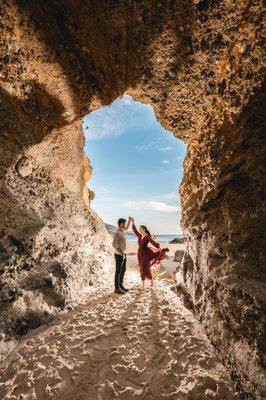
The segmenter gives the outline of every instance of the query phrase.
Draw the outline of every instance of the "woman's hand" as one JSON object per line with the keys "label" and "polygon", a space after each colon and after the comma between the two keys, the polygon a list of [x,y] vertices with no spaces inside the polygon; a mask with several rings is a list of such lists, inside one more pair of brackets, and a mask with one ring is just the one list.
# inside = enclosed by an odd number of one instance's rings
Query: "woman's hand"
{"label": "woman's hand", "polygon": [[157,239],[155,235],[151,235],[151,237],[154,241],[155,240]]}
{"label": "woman's hand", "polygon": [[133,222],[131,223],[134,223],[134,218],[130,216],[129,215],[129,219]]}

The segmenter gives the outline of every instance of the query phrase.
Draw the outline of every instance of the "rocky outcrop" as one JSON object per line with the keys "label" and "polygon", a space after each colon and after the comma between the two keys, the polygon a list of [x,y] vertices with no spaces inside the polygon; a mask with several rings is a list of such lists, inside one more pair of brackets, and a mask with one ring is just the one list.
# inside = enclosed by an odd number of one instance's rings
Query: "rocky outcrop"
{"label": "rocky outcrop", "polygon": [[[265,243],[262,230],[264,208],[263,192],[265,169],[260,145],[264,140],[265,125],[263,115],[258,111],[263,107],[265,90],[262,85],[234,122],[229,122],[226,118],[217,131],[210,132],[208,150],[200,151],[201,145],[197,147],[195,158],[200,156],[201,163],[197,165],[197,181],[194,174],[195,160],[186,170],[186,177],[181,189],[184,210],[183,222],[188,240],[188,248],[178,277],[190,295],[195,309],[216,347],[222,350],[224,361],[229,364],[234,374],[238,374],[241,382],[245,382],[246,390],[252,392],[255,386],[258,394],[265,383],[264,365],[265,343],[265,274],[262,267],[265,251]],[[191,198],[189,192],[194,192]]]}
{"label": "rocky outcrop", "polygon": [[178,263],[178,265],[180,265],[182,261],[184,254],[184,250],[176,250],[175,252],[173,261]]}
{"label": "rocky outcrop", "polygon": [[184,231],[189,243],[178,278],[189,297],[210,338],[246,392],[258,400],[263,398],[263,338],[265,275],[263,275],[262,190],[265,173],[262,168],[263,116],[262,29],[262,1],[254,1],[235,3],[231,1],[220,2],[208,0],[154,2],[149,0],[137,1],[69,1],[56,0],[42,1],[6,0],[1,3],[0,116],[1,142],[0,150],[1,190],[0,208],[1,216],[1,322],[3,329],[27,324],[26,315],[36,310],[50,313],[82,298],[90,283],[101,284],[110,264],[107,230],[89,206],[93,195],[85,186],[90,174],[89,162],[84,158],[81,119],[85,114],[113,100],[126,91],[137,100],[152,103],[160,123],[189,144],[181,193]]}
{"label": "rocky outcrop", "polygon": [[[110,258],[110,239],[102,221],[83,201],[82,197],[67,188],[72,182],[80,189],[77,180],[82,164],[78,167],[79,161],[77,157],[77,170],[76,175],[73,161],[74,153],[72,153],[72,173],[67,176],[67,167],[69,163],[58,155],[52,154],[46,148],[47,143],[43,143],[36,148],[32,148],[16,162],[15,166],[10,168],[5,176],[5,185],[2,189],[2,193],[9,203],[3,212],[7,216],[2,227],[1,253],[1,290],[0,294],[1,308],[0,328],[7,334],[13,332],[24,333],[31,327],[37,326],[65,307],[70,307],[102,283],[107,277],[108,269],[111,265]],[[51,172],[49,162],[54,169]],[[82,146],[81,153],[77,155],[82,157]]]}
{"label": "rocky outcrop", "polygon": [[175,244],[173,243],[181,244],[185,243],[185,238],[183,237],[179,237],[181,238],[176,238],[172,239],[169,243]]}

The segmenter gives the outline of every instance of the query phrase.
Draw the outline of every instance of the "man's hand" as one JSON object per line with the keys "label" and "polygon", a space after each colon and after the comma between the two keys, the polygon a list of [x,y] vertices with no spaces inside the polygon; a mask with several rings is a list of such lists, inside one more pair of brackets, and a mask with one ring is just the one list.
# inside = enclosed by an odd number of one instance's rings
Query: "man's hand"
{"label": "man's hand", "polygon": [[122,249],[118,248],[116,249],[122,257],[123,255],[124,257],[124,251],[123,253]]}

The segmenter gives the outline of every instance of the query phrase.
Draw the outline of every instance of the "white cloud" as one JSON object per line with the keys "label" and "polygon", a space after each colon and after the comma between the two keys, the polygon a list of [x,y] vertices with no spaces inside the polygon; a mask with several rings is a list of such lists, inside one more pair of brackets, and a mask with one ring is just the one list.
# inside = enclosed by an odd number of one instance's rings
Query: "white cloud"
{"label": "white cloud", "polygon": [[156,196],[156,200],[169,201],[177,201],[178,199],[178,194],[176,193],[168,193],[164,194],[161,194],[163,195]]}
{"label": "white cloud", "polygon": [[181,211],[180,207],[169,205],[165,203],[157,201],[129,201],[124,205],[128,208],[130,208],[140,210],[150,210],[163,212],[170,213],[175,213]]}
{"label": "white cloud", "polygon": [[162,160],[161,163],[165,165],[170,164],[170,161],[166,160]]}
{"label": "white cloud", "polygon": [[151,149],[155,144],[155,142],[151,142],[146,145],[137,145],[135,146],[136,150],[141,151],[145,151]]}
{"label": "white cloud", "polygon": [[111,106],[103,107],[87,115],[84,119],[82,127],[87,140],[97,140],[116,137],[120,136],[126,132],[134,129],[136,125],[136,121],[138,121],[138,129],[148,129],[152,124],[157,123],[153,108],[148,104],[143,104],[135,101],[129,96],[125,94],[122,98],[116,99]]}
{"label": "white cloud", "polygon": [[173,150],[173,147],[167,146],[169,147],[163,147],[158,150],[160,151],[169,151]]}

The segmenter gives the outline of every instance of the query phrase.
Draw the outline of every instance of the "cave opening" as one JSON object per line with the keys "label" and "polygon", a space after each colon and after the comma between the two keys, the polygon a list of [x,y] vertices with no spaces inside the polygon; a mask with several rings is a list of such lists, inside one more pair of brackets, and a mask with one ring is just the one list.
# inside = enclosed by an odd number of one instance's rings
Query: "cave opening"
{"label": "cave opening", "polygon": [[[91,206],[101,217],[108,226],[116,226],[117,219],[122,216],[133,215],[138,222],[147,225],[150,229],[161,241],[166,242],[177,236],[182,236],[182,229],[180,225],[181,207],[178,189],[183,177],[183,163],[186,153],[186,144],[164,128],[157,120],[152,105],[137,102],[129,94],[124,94],[109,106],[103,107],[91,113],[84,118],[82,127],[85,137],[85,151],[90,161],[93,171],[92,176],[88,183],[89,196],[92,201]],[[129,241],[132,236],[128,235]]]}
{"label": "cave opening", "polygon": [[[149,99],[160,121],[177,136],[186,140],[189,146],[181,192],[183,212],[182,222],[188,243],[180,274],[180,288],[187,296],[204,329],[238,384],[248,394],[244,398],[265,399],[264,355],[265,351],[265,278],[263,272],[265,253],[264,219],[265,199],[263,194],[265,171],[263,147],[266,114],[262,112],[265,99],[265,85],[263,63],[263,1],[241,2],[234,8],[231,2],[195,0],[191,2],[127,2],[123,1],[101,2],[20,2],[6,1],[1,4],[1,74],[1,171],[0,283],[0,338],[9,337],[43,323],[63,309],[71,308],[86,297],[89,289],[98,291],[108,274],[109,250],[105,245],[106,229],[92,208],[84,206],[83,193],[92,194],[85,185],[89,174],[83,153],[84,139],[81,130],[81,118],[100,104],[108,104],[128,88],[140,99]],[[176,395],[169,381],[169,395],[193,398],[237,398],[217,381],[217,369],[203,371],[202,380],[197,377],[203,366],[214,365],[221,371],[222,366],[213,359],[201,359],[205,352],[199,347],[197,353],[184,355],[175,352],[185,348],[179,335],[184,331],[190,350],[196,339],[187,335],[187,328],[172,310],[178,310],[177,304],[167,310],[163,299],[159,304],[163,323],[172,322],[181,330],[174,332],[172,339],[175,358],[166,370],[185,380]],[[30,372],[38,370],[36,353],[39,349],[47,360],[54,359],[55,336],[47,330],[51,340],[22,351],[23,356],[10,359],[9,372],[0,375],[5,398],[21,394],[34,399],[36,393],[22,393],[25,387],[11,387],[14,369]],[[76,330],[64,323],[65,329],[56,343],[63,343],[57,360],[67,357],[58,368],[63,389],[69,380],[64,368],[67,364],[74,370],[73,381],[77,382],[77,351],[75,334],[70,359],[65,344],[66,337]],[[106,344],[102,335],[98,335],[106,299],[100,303],[95,299],[100,317],[95,327],[102,347]],[[93,311],[87,315],[87,338],[81,338],[81,348],[92,339],[90,321],[94,318]],[[149,368],[155,359],[153,353],[146,371],[148,379],[161,384],[157,369],[151,379]],[[42,379],[38,378],[27,390],[46,390]],[[74,323],[84,332],[86,309]],[[89,141],[89,154],[96,174],[99,170],[94,163],[93,141]],[[125,306],[114,302],[109,296],[110,308],[119,308],[123,317]],[[47,384],[46,399],[55,384],[52,376]],[[150,314],[156,317],[156,299],[151,299]],[[143,392],[143,398],[160,395],[156,386],[153,392]],[[121,387],[121,397],[131,398],[133,393]],[[95,208],[101,192],[95,187],[96,197],[91,206]],[[92,372],[97,371],[95,359],[87,353],[92,362]],[[152,335],[150,343],[157,350],[156,335]],[[162,333],[163,341],[173,329],[169,323],[169,330]],[[137,331],[128,319],[127,331]],[[188,368],[183,371],[174,369],[181,364]],[[200,385],[192,387],[193,367],[195,381]],[[127,349],[129,343],[126,339],[120,344]],[[132,340],[132,362],[136,343]],[[158,327],[158,319],[153,318],[153,326]],[[102,390],[105,382],[99,382],[98,389]],[[138,309],[134,301],[132,311]]]}

